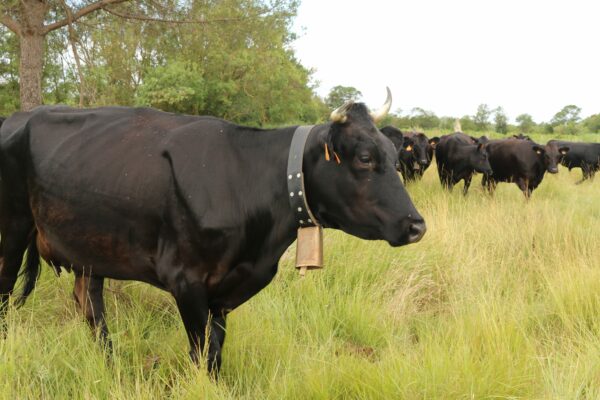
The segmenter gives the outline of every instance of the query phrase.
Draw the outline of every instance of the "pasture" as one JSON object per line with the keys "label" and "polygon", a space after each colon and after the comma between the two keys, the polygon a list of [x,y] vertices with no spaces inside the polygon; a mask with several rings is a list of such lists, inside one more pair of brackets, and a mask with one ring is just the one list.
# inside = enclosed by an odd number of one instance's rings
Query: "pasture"
{"label": "pasture", "polygon": [[[333,230],[325,230],[325,269],[300,278],[293,266],[293,248],[282,258],[277,276],[267,288],[230,315],[220,380],[214,383],[188,360],[186,336],[176,306],[170,295],[144,284],[111,281],[106,291],[108,322],[115,348],[110,360],[94,342],[84,318],[77,313],[72,297],[73,275],[63,273],[58,279],[47,266],[24,308],[8,310],[6,339],[0,341],[0,399],[155,399],[159,398],[254,399],[440,399],[469,398],[550,399],[599,399],[600,393],[600,181],[574,185],[581,177],[580,169],[569,173],[563,166],[555,177],[548,174],[528,202],[514,184],[500,184],[493,198],[484,193],[477,174],[467,197],[461,196],[462,182],[451,194],[441,190],[434,162],[421,181],[407,187],[429,230],[420,243],[393,249],[384,242],[365,242]],[[550,138],[533,137],[542,144]],[[592,134],[584,139],[599,141]]]}

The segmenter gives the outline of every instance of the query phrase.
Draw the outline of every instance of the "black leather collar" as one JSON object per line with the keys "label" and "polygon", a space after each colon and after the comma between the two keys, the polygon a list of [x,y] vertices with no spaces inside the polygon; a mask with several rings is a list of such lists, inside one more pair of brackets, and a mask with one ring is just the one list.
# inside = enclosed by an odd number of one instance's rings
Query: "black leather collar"
{"label": "black leather collar", "polygon": [[314,126],[314,124],[309,126],[299,126],[295,131],[292,140],[289,152],[287,168],[287,178],[288,198],[297,223],[300,228],[305,227],[318,226],[320,225],[310,210],[306,198],[304,183],[304,177],[302,169],[304,150],[306,142]]}

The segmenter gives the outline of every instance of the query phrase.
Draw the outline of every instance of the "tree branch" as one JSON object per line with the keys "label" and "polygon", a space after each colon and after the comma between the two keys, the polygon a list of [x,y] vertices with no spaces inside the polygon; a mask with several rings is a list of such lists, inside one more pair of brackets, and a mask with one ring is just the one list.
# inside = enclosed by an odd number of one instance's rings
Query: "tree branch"
{"label": "tree branch", "polygon": [[243,20],[248,18],[252,18],[259,17],[267,13],[265,12],[250,16],[238,17],[224,18],[220,18],[207,20],[203,19],[193,20],[174,20],[151,17],[141,15],[125,14],[106,7],[103,10],[113,15],[126,19],[131,19],[143,21],[156,22],[166,23],[181,24],[206,24],[222,22],[231,22]]}
{"label": "tree branch", "polygon": [[69,30],[68,38],[71,48],[73,52],[76,64],[76,67],[79,79],[79,107],[83,107],[85,94],[84,93],[85,83],[84,76],[82,72],[81,63],[78,51],[76,46],[75,39],[75,32],[72,25],[73,19],[73,15],[71,10],[66,3],[65,0],[60,0],[62,6],[67,14],[68,24],[68,32]]}
{"label": "tree branch", "polygon": [[44,27],[44,34],[45,34],[69,24],[70,19],[71,23],[76,21],[82,17],[88,14],[103,8],[108,5],[121,3],[126,2],[131,0],[100,0],[81,9],[72,15],[71,19],[68,17],[61,20],[48,25]]}
{"label": "tree branch", "polygon": [[0,16],[0,23],[2,24],[15,33],[15,34],[20,35],[21,33],[21,26],[18,22],[8,15],[5,14]]}

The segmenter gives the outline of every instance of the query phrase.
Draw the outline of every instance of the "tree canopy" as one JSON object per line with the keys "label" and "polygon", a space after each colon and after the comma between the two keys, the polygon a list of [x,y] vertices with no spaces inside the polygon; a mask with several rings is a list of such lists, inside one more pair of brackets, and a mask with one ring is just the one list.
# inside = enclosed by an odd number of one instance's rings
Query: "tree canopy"
{"label": "tree canopy", "polygon": [[[298,6],[297,0],[120,0],[86,15],[70,25],[58,27],[46,34],[42,81],[43,102],[86,106],[111,105],[149,105],[168,111],[215,115],[242,123],[264,125],[296,121],[314,122],[323,117],[323,105],[314,92],[312,72],[297,61],[289,45],[295,37],[290,28]],[[2,26],[0,45],[0,113],[4,115],[19,109],[19,47],[24,38]],[[57,0],[47,0],[46,26],[53,26],[67,14],[73,14],[99,2],[73,0],[67,3]],[[19,23],[24,11],[14,2],[0,10]]]}

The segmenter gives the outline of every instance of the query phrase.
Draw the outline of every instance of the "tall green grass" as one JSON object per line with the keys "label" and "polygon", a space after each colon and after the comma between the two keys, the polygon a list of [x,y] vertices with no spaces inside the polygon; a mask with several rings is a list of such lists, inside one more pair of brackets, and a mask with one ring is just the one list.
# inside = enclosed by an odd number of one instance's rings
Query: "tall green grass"
{"label": "tall green grass", "polygon": [[476,176],[469,195],[463,198],[460,188],[452,193],[442,192],[433,165],[422,180],[407,187],[429,227],[425,238],[417,244],[393,249],[385,243],[362,241],[336,231],[325,231],[325,269],[300,278],[293,267],[293,248],[283,257],[277,277],[267,288],[230,315],[220,380],[216,384],[188,360],[186,336],[171,296],[143,284],[111,281],[106,292],[109,325],[115,346],[115,356],[109,357],[96,345],[83,318],[76,311],[71,294],[73,277],[64,273],[59,279],[46,267],[36,290],[23,308],[8,310],[8,333],[0,343],[0,399],[155,399],[159,398],[264,399],[600,399],[600,181],[575,185],[582,173],[561,168],[559,175],[547,176],[528,202],[514,184],[500,184],[494,197],[484,193]]}

